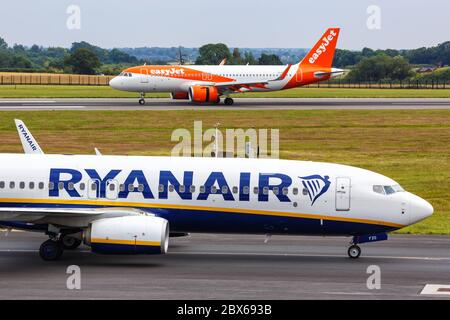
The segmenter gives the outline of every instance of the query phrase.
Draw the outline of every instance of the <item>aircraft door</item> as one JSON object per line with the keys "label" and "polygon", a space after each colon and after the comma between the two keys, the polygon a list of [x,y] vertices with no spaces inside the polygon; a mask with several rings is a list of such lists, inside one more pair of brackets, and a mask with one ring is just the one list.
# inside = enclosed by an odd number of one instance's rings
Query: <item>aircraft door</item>
{"label": "aircraft door", "polygon": [[97,199],[99,195],[99,191],[100,181],[96,179],[92,179],[88,181],[87,188],[87,194],[89,199]]}
{"label": "aircraft door", "polygon": [[351,179],[347,177],[340,177],[336,178],[336,211],[349,211],[350,209],[351,193]]}
{"label": "aircraft door", "polygon": [[141,68],[140,71],[141,75],[140,76],[140,80],[142,84],[145,84],[149,82],[149,78],[148,69],[144,68]]}
{"label": "aircraft door", "polygon": [[108,180],[106,183],[106,198],[110,200],[114,200],[118,198],[119,186],[119,184],[117,180]]}

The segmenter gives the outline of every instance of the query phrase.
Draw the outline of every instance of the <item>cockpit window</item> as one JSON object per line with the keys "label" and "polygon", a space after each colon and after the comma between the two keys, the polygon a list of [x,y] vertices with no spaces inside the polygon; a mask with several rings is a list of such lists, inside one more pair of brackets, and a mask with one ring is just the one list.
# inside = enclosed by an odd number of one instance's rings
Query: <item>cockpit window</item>
{"label": "cockpit window", "polygon": [[373,191],[376,193],[387,195],[390,195],[399,192],[404,192],[404,189],[399,185],[384,186],[380,185],[374,185],[373,187]]}
{"label": "cockpit window", "polygon": [[375,193],[384,194],[384,190],[383,186],[379,185],[374,185],[373,188],[373,190]]}
{"label": "cockpit window", "polygon": [[395,191],[392,186],[384,186],[385,193],[388,195],[395,193]]}

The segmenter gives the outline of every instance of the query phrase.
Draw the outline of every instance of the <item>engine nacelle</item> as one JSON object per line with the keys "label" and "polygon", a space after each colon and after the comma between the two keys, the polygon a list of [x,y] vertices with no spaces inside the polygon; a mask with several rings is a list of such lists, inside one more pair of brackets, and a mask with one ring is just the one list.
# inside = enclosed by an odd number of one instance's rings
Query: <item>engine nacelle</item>
{"label": "engine nacelle", "polygon": [[164,254],[168,251],[169,235],[169,226],[168,221],[162,218],[151,216],[126,216],[122,217],[108,218],[93,221],[85,233],[84,238],[85,243],[91,247],[92,252],[103,254]]}
{"label": "engine nacelle", "polygon": [[187,100],[189,99],[189,95],[188,92],[171,92],[170,95],[172,99],[177,100]]}
{"label": "engine nacelle", "polygon": [[216,87],[212,86],[193,86],[189,88],[189,99],[194,102],[201,102],[199,103],[208,102],[212,102],[214,103],[218,101],[219,97],[219,93]]}

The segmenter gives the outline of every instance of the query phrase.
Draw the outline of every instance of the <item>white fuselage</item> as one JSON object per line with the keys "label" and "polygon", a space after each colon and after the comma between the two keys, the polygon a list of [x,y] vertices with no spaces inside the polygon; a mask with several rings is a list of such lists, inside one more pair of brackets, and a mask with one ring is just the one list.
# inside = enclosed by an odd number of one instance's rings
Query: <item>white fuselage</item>
{"label": "white fuselage", "polygon": [[[24,208],[35,207],[99,207],[136,208],[167,219],[172,231],[189,232],[220,232],[294,234],[339,234],[344,235],[367,234],[394,230],[422,220],[434,211],[428,202],[408,192],[376,193],[373,188],[398,186],[396,182],[382,175],[366,170],[343,165],[317,162],[259,159],[110,156],[44,155],[1,154],[0,159],[0,206]],[[52,224],[84,228],[91,222],[91,217],[52,216],[38,217],[19,213],[9,221],[24,221],[39,224]],[[5,221],[5,217],[0,212],[0,221]]]}

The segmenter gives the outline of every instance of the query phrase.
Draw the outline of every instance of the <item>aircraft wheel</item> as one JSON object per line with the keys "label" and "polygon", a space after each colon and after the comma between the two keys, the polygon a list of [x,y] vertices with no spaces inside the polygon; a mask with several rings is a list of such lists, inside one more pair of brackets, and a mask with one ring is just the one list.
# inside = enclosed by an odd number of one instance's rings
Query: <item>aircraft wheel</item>
{"label": "aircraft wheel", "polygon": [[58,260],[61,256],[63,252],[63,250],[62,246],[59,242],[51,240],[48,240],[41,244],[39,251],[40,257],[45,261],[54,261]]}
{"label": "aircraft wheel", "polygon": [[72,250],[76,249],[77,248],[81,245],[82,241],[76,238],[72,237],[68,235],[64,235],[60,240],[61,246],[62,244],[63,249]]}
{"label": "aircraft wheel", "polygon": [[145,99],[141,98],[140,100],[139,98],[139,103],[140,105],[144,105],[145,103]]}
{"label": "aircraft wheel", "polygon": [[226,97],[224,101],[225,105],[231,106],[232,104],[233,106],[234,100],[231,98],[227,97],[227,99]]}
{"label": "aircraft wheel", "polygon": [[219,96],[215,102],[216,104],[220,104],[221,100]]}
{"label": "aircraft wheel", "polygon": [[357,245],[353,244],[355,245],[351,245],[348,249],[348,256],[353,259],[355,259],[359,257],[361,253],[361,248]]}

